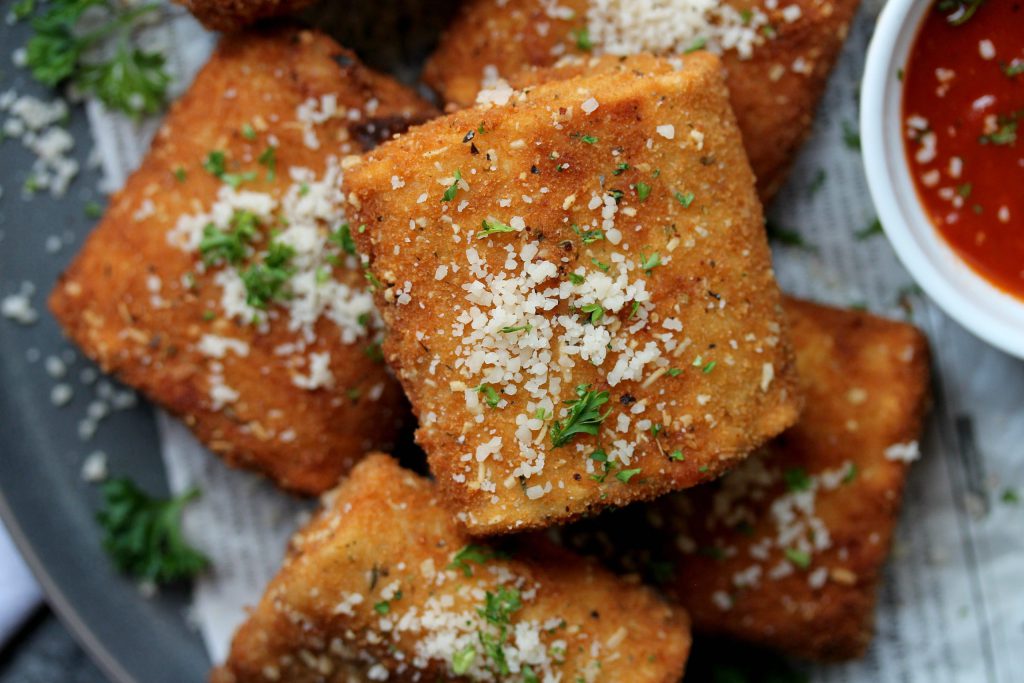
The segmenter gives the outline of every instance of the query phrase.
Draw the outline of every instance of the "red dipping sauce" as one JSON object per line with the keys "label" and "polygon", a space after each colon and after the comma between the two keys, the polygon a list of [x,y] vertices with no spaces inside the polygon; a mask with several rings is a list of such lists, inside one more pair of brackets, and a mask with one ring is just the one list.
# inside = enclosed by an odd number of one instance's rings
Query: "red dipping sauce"
{"label": "red dipping sauce", "polygon": [[938,0],[929,12],[915,40],[904,76],[903,114],[904,146],[916,189],[930,219],[947,242],[976,271],[1002,290],[1024,300],[1024,0]]}

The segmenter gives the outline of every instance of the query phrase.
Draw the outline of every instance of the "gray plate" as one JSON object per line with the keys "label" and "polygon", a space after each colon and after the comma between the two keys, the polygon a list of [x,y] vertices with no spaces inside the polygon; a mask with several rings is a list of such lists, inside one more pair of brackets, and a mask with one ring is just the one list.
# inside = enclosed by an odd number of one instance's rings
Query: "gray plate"
{"label": "gray plate", "polygon": [[[187,592],[183,589],[164,590],[154,598],[143,598],[134,582],[117,574],[100,547],[100,532],[94,518],[99,492],[81,480],[80,470],[85,455],[99,449],[108,455],[111,474],[130,476],[150,492],[166,494],[166,483],[151,409],[144,405],[106,417],[93,438],[85,442],[78,437],[78,421],[84,417],[98,385],[82,385],[78,373],[92,365],[75,353],[45,309],[45,298],[56,278],[80,246],[94,223],[84,213],[85,202],[103,200],[96,189],[97,172],[83,170],[64,198],[54,199],[44,192],[26,200],[21,193],[34,157],[12,139],[0,145],[0,297],[16,291],[24,280],[35,283],[34,307],[41,313],[39,322],[26,328],[0,318],[0,514],[60,616],[108,675],[118,682],[173,683],[205,680],[210,664],[198,634],[186,624]],[[330,31],[376,67],[390,70],[409,80],[453,8],[455,2],[423,3],[418,11],[411,0],[378,1],[366,5],[368,21],[360,21],[349,3],[336,3],[346,23]],[[8,53],[28,39],[28,26],[0,23],[0,46],[4,47],[0,73],[0,93],[10,88],[48,100],[55,96],[10,63]],[[68,127],[77,140],[75,153],[83,166],[92,146],[83,110],[75,108]],[[65,379],[50,378],[43,365],[47,356],[74,355]],[[60,380],[74,387],[74,400],[61,408],[50,402],[50,389]],[[310,10],[306,17],[321,24],[334,20],[327,11]],[[66,243],[57,253],[48,253],[45,241],[55,235]]]}

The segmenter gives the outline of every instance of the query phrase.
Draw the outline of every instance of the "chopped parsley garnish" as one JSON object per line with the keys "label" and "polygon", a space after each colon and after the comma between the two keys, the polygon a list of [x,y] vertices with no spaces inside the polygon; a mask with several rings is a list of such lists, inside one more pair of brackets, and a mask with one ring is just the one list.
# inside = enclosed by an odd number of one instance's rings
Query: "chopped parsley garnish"
{"label": "chopped parsley garnish", "polygon": [[810,478],[807,473],[803,468],[796,467],[785,470],[783,474],[783,478],[789,491],[794,492],[800,492],[810,490],[812,483]]}
{"label": "chopped parsley garnish", "polygon": [[203,163],[203,168],[216,177],[221,178],[226,171],[226,158],[225,153],[221,150],[211,150],[208,154]]}
{"label": "chopped parsley garnish", "polygon": [[849,149],[859,151],[861,148],[861,140],[859,132],[856,129],[849,121],[842,121],[842,139],[845,146]]}
{"label": "chopped parsley garnish", "polygon": [[513,227],[495,219],[482,219],[482,229],[476,234],[479,239],[493,234],[502,233],[509,233],[517,231]]}
{"label": "chopped parsley garnish", "polygon": [[849,484],[853,482],[856,478],[858,473],[858,469],[856,463],[851,463],[847,471],[844,475],[842,479],[842,484]]}
{"label": "chopped parsley garnish", "polygon": [[665,372],[671,377],[675,377],[682,374],[683,370],[679,368],[670,368]]}
{"label": "chopped parsley garnish", "polygon": [[180,525],[181,513],[186,504],[199,496],[198,490],[193,489],[171,499],[152,498],[127,478],[117,478],[105,482],[102,487],[103,506],[96,516],[103,530],[103,546],[119,570],[134,577],[159,583],[165,583],[191,578],[208,566],[208,559],[185,541]]}
{"label": "chopped parsley garnish", "polygon": [[287,297],[285,286],[295,270],[289,265],[295,252],[291,246],[280,242],[272,242],[262,263],[255,264],[239,274],[246,289],[246,301],[249,306],[265,310],[270,303]]}
{"label": "chopped parsley garnish", "polygon": [[603,272],[608,272],[610,268],[610,264],[604,263],[592,256],[591,261],[597,268]]}
{"label": "chopped parsley garnish", "polygon": [[617,472],[615,476],[619,481],[623,483],[627,483],[636,475],[642,470],[640,468],[631,469],[621,470]]}
{"label": "chopped parsley garnish", "polygon": [[766,220],[765,226],[769,240],[786,246],[790,246],[802,248],[811,248],[799,232],[791,229],[780,226],[776,223],[770,220]]}
{"label": "chopped parsley garnish", "polygon": [[257,135],[255,130],[250,123],[245,123],[241,128],[241,133],[244,138],[251,141],[256,139]]}
{"label": "chopped parsley garnish", "polygon": [[340,247],[344,252],[350,255],[357,255],[356,246],[351,234],[349,223],[343,223],[333,232],[329,236],[329,240]]}
{"label": "chopped parsley garnish", "polygon": [[592,135],[580,134],[576,133],[571,136],[587,144],[594,144],[598,142],[598,138]]}
{"label": "chopped parsley garnish", "polygon": [[704,374],[710,374],[716,366],[717,362],[715,361],[710,361],[701,369]]}
{"label": "chopped parsley garnish", "polygon": [[379,614],[384,615],[389,613],[391,608],[391,602],[399,600],[403,597],[402,591],[397,591],[390,600],[383,600],[374,604],[373,609]]}
{"label": "chopped parsley garnish", "polygon": [[88,201],[84,207],[84,212],[87,218],[96,219],[102,216],[103,210],[102,205],[94,201]]}
{"label": "chopped parsley garnish", "polygon": [[629,164],[624,162],[620,162],[613,171],[613,175],[617,176],[620,175],[629,169]]}
{"label": "chopped parsley garnish", "polygon": [[669,459],[675,461],[684,461],[685,457],[681,450],[675,450],[669,454]]}
{"label": "chopped parsley garnish", "polygon": [[605,309],[600,304],[595,302],[596,303],[587,304],[581,307],[579,311],[590,315],[590,321],[592,325],[597,325],[603,317],[605,313]]}
{"label": "chopped parsley garnish", "polygon": [[379,342],[373,342],[363,348],[363,353],[372,361],[376,363],[384,363],[384,356],[381,343]]}
{"label": "chopped parsley garnish", "polygon": [[501,586],[494,592],[486,591],[484,607],[477,610],[478,614],[484,618],[488,624],[498,629],[497,637],[491,632],[480,631],[478,635],[485,654],[492,664],[496,673],[504,677],[511,673],[504,652],[504,648],[508,635],[508,629],[511,624],[511,616],[523,606],[518,589]]}
{"label": "chopped parsley garnish", "polygon": [[695,197],[692,192],[688,192],[684,193],[679,191],[675,191],[674,195],[677,201],[685,208],[689,208],[693,201]]}
{"label": "chopped parsley garnish", "polygon": [[1013,61],[1007,64],[1003,64],[1001,67],[1005,75],[1011,78],[1024,74],[1024,59],[1014,59]]}
{"label": "chopped parsley garnish", "polygon": [[856,240],[866,240],[876,235],[883,234],[883,227],[879,219],[875,217],[869,225],[855,233]]}
{"label": "chopped parsley garnish", "polygon": [[178,166],[172,172],[177,181],[181,183],[185,181],[187,177],[187,172],[182,166]]}
{"label": "chopped parsley garnish", "polygon": [[527,324],[516,326],[507,326],[500,329],[500,333],[513,333],[521,331],[530,332],[533,328],[532,324],[527,323]]}
{"label": "chopped parsley garnish", "polygon": [[469,645],[454,654],[452,658],[452,670],[454,674],[460,676],[466,674],[475,659],[477,654],[476,649],[473,645]]}
{"label": "chopped parsley garnish", "polygon": [[444,202],[451,202],[455,197],[459,188],[459,183],[462,179],[461,170],[457,169],[454,174],[453,181],[443,194],[441,201]]}
{"label": "chopped parsley garnish", "polygon": [[639,201],[642,202],[646,200],[650,194],[651,190],[651,186],[647,184],[639,181],[636,185],[637,196]]}
{"label": "chopped parsley garnish", "polygon": [[621,190],[615,189],[611,189],[606,193],[612,197],[617,205],[623,197],[625,193]]}
{"label": "chopped parsley garnish", "polygon": [[1012,145],[1016,142],[1017,136],[1018,121],[1024,114],[1024,110],[1019,110],[1006,115],[1000,115],[997,120],[998,126],[997,130],[993,132],[979,137],[980,144],[990,144],[1002,146],[1007,146]]}
{"label": "chopped parsley garnish", "polygon": [[564,401],[569,407],[569,413],[565,420],[554,421],[550,429],[550,435],[554,447],[560,447],[568,443],[575,436],[579,434],[597,435],[600,423],[611,413],[610,409],[602,415],[599,408],[609,401],[609,395],[608,391],[591,391],[588,384],[581,384],[576,387],[577,398]]}
{"label": "chopped parsley garnish", "polygon": [[602,464],[602,472],[595,474],[589,474],[590,478],[599,483],[603,483],[611,469],[611,463],[609,463],[607,453],[602,449],[597,449],[587,457],[592,460]]}
{"label": "chopped parsley garnish", "polygon": [[593,49],[594,45],[590,37],[589,31],[589,27],[580,27],[582,28],[572,30],[570,34],[574,41],[578,49],[585,52],[589,52]]}
{"label": "chopped parsley garnish", "polygon": [[276,166],[277,162],[276,153],[276,146],[268,145],[263,151],[257,159],[258,163],[266,168],[266,181],[273,181],[276,177]]}
{"label": "chopped parsley garnish", "polygon": [[486,546],[469,544],[457,551],[453,556],[451,561],[446,568],[461,571],[466,578],[473,576],[473,569],[470,563],[482,565],[491,560],[504,557],[502,553],[496,551]]}
{"label": "chopped parsley garnish", "polygon": [[703,37],[698,37],[693,41],[689,47],[684,50],[684,54],[688,54],[705,49],[707,43],[707,39]]}
{"label": "chopped parsley garnish", "polygon": [[645,255],[641,253],[640,268],[648,275],[650,275],[655,267],[662,265],[659,252],[654,252],[649,256]]}
{"label": "chopped parsley garnish", "polygon": [[785,557],[792,563],[801,569],[806,569],[810,566],[811,558],[807,552],[791,548],[785,550]]}
{"label": "chopped parsley garnish", "polygon": [[1003,503],[1016,505],[1022,501],[1020,495],[1014,488],[1006,488],[1001,495],[1001,500]]}
{"label": "chopped parsley garnish", "polygon": [[198,248],[206,264],[222,263],[237,264],[244,260],[247,250],[247,245],[256,237],[257,217],[249,211],[236,211],[232,217],[229,230],[224,232],[211,223],[204,227],[203,235]]}
{"label": "chopped parsley garnish", "polygon": [[[136,35],[143,22],[149,20],[152,13],[163,11],[162,3],[153,2],[133,5],[104,0],[53,0],[32,21],[33,34],[26,44],[25,53],[26,64],[35,79],[52,88],[67,82],[81,92],[94,94],[107,106],[134,116],[156,113],[163,107],[171,78],[165,69],[165,57],[158,52],[150,52],[137,48]],[[15,9],[26,17],[32,10],[32,4],[25,3]]]}
{"label": "chopped parsley garnish", "polygon": [[490,408],[496,408],[501,400],[500,396],[494,387],[486,383],[483,383],[474,389],[476,392],[483,394],[484,401]]}
{"label": "chopped parsley garnish", "polygon": [[573,285],[580,285],[585,281],[585,277],[575,273],[571,272],[566,276]]}
{"label": "chopped parsley garnish", "polygon": [[574,223],[571,227],[574,232],[582,238],[583,244],[587,245],[597,241],[605,240],[604,232],[600,229],[596,229],[584,230]]}

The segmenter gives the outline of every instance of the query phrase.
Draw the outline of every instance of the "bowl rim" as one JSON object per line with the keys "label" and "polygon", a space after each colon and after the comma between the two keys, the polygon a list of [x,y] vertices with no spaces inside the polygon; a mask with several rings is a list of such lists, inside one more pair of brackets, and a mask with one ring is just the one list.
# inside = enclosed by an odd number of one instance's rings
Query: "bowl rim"
{"label": "bowl rim", "polygon": [[[891,108],[891,79],[898,79],[898,50],[909,41],[912,46],[920,27],[922,17],[935,0],[888,0],[880,14],[868,50],[860,91],[860,118],[861,150],[870,194],[886,235],[904,266],[929,297],[947,314],[979,338],[1012,355],[1024,359],[1024,321],[1024,311],[1024,302],[1000,290],[972,268],[951,248],[925,214],[910,176],[902,138],[895,144],[885,135]],[[949,272],[936,263],[936,252],[952,254],[964,267],[957,269],[957,276],[963,280],[959,286],[950,279]],[[911,229],[911,224],[925,222],[930,228],[926,245]],[[896,190],[902,179],[909,183],[913,195],[909,201]],[[1008,315],[999,315],[992,309],[1004,309]],[[898,107],[897,116],[902,117],[902,107]],[[897,129],[902,131],[902,121],[898,121]]]}

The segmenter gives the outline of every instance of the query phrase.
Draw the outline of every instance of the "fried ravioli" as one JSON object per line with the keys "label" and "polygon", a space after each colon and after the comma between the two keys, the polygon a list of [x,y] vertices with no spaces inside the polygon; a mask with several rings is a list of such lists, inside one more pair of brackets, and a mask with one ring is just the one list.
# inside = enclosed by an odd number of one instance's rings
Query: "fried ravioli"
{"label": "fried ravioli", "polygon": [[668,597],[691,612],[695,630],[755,642],[801,658],[836,661],[862,656],[872,636],[877,588],[896,523],[909,462],[918,456],[918,441],[928,400],[929,355],[924,336],[912,326],[872,316],[791,299],[785,302],[807,404],[800,422],[733,472],[711,484],[572,529],[566,533],[566,545],[605,556],[620,569],[641,573],[659,584]]}
{"label": "fried ravioli", "polygon": [[702,47],[722,55],[732,104],[758,184],[761,200],[768,201],[778,191],[796,152],[810,131],[815,109],[858,4],[856,0],[794,0],[776,5],[763,1],[677,3],[670,0],[652,0],[623,7],[625,0],[512,0],[500,3],[489,0],[470,0],[452,24],[425,69],[424,78],[450,105],[464,107],[473,103],[481,87],[502,78],[515,80],[523,68],[552,66],[561,59],[606,54],[622,56],[644,52],[683,55]]}
{"label": "fried ravioli", "polygon": [[399,467],[389,456],[369,455],[328,499],[327,508],[293,539],[286,563],[250,616],[236,634],[227,663],[212,676],[215,683],[252,683],[276,680],[298,683],[347,680],[354,668],[361,668],[369,680],[409,681],[466,680],[556,681],[593,680],[673,683],[681,678],[691,642],[686,614],[663,603],[647,588],[621,581],[592,563],[539,539],[521,539],[516,546],[473,545],[440,504],[441,493],[431,482]]}
{"label": "fried ravioli", "polygon": [[508,104],[461,111],[417,128],[378,148],[345,174],[354,232],[389,330],[384,349],[421,421],[417,434],[447,502],[472,534],[484,535],[547,526],[611,505],[651,498],[716,477],[796,420],[801,401],[752,177],[729,107],[717,57],[695,54],[684,69],[642,75],[611,73],[543,85],[524,93],[507,93]]}
{"label": "fried ravioli", "polygon": [[408,410],[399,386],[383,365],[379,352],[380,327],[348,236],[340,191],[341,159],[433,114],[433,110],[405,88],[364,68],[328,38],[308,31],[287,30],[270,33],[248,33],[225,39],[187,94],[173,107],[142,165],[110,202],[109,210],[52,293],[49,305],[70,338],[104,368],[183,419],[205,444],[232,464],[260,470],[288,489],[311,494],[327,490],[370,448],[391,445]]}

